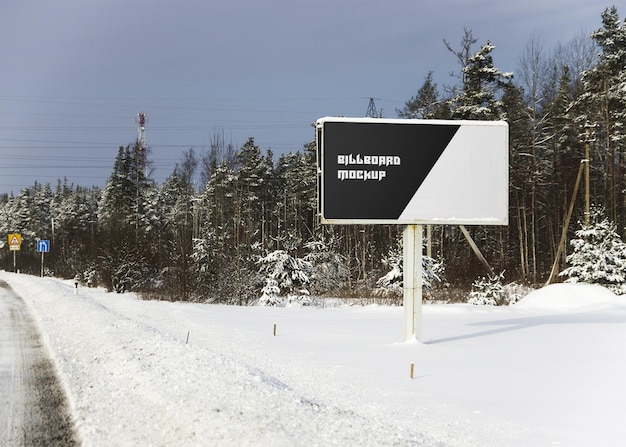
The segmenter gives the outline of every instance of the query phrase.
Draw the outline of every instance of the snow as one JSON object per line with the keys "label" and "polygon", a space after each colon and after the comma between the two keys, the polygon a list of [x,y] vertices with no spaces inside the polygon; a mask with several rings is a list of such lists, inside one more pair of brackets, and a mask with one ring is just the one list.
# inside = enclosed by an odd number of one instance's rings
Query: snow
{"label": "snow", "polygon": [[626,303],[626,298],[616,296],[613,292],[602,286],[591,284],[563,283],[565,284],[554,284],[532,292],[527,295],[524,300],[516,304],[516,308],[533,309],[548,309],[552,310],[577,309],[618,306],[622,303]]}
{"label": "snow", "polygon": [[[0,272],[0,278],[11,284],[33,311],[69,396],[81,438],[86,446],[197,446],[389,445],[460,446],[618,446],[626,437],[626,356],[626,300],[596,285],[558,284],[534,291],[514,306],[425,305],[423,311],[424,342],[403,342],[403,308],[379,306],[322,308],[289,307],[283,308],[223,306],[138,300],[137,295],[107,293],[100,289],[74,288],[73,282]],[[416,370],[410,378],[411,362]]]}

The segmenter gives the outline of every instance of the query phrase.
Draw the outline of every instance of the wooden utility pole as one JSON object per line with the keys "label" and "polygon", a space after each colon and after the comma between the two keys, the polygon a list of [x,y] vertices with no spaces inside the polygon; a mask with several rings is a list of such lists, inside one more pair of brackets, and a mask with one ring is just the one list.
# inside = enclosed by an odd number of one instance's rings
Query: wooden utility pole
{"label": "wooden utility pole", "polygon": [[[561,238],[559,243],[550,275],[545,285],[549,285],[555,280],[558,273],[559,260],[562,252],[565,248],[567,233],[574,206],[582,175],[584,166],[586,166],[588,171],[588,160],[581,160],[581,163],[578,172],[568,211],[562,231]],[[589,217],[587,213],[585,217]]]}
{"label": "wooden utility pole", "polygon": [[585,187],[585,210],[584,217],[585,227],[589,227],[590,221],[590,137],[589,124],[586,124],[585,127]]}

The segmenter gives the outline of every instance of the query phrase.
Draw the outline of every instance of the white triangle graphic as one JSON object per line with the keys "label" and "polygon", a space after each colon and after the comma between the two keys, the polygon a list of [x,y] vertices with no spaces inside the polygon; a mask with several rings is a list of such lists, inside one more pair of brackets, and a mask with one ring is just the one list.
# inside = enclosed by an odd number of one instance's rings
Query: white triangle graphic
{"label": "white triangle graphic", "polygon": [[459,129],[401,215],[400,221],[416,214],[424,221],[443,224],[447,221],[461,221],[487,224],[491,222],[506,222],[508,218],[508,152],[503,149],[503,143],[508,141],[508,129],[503,126],[494,126],[462,125]]}

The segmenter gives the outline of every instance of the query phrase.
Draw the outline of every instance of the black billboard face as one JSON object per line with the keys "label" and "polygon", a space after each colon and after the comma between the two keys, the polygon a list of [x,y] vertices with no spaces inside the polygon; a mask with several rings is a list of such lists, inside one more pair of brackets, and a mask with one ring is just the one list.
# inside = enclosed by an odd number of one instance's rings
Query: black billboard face
{"label": "black billboard face", "polygon": [[[416,194],[461,128],[463,122],[446,121],[406,120],[338,119],[326,118],[318,121],[318,161],[321,174],[320,185],[320,212],[323,223],[421,223],[428,220],[406,212],[410,202],[415,200]],[[461,182],[458,187],[463,187],[459,174],[463,175],[464,167],[457,164],[449,170],[438,168],[439,184]],[[480,144],[475,154],[482,153],[484,130],[487,126],[483,125],[480,134],[470,130],[466,153]],[[437,218],[439,193],[430,186],[428,215]],[[442,220],[455,214],[442,204]],[[464,159],[466,154],[460,157],[453,155],[452,159]],[[448,190],[440,196],[452,195]],[[422,208],[413,203],[410,208]],[[446,172],[452,177],[446,179]],[[441,189],[450,190],[447,185]]]}
{"label": "black billboard face", "polygon": [[324,122],[323,127],[323,168],[324,175],[322,187],[326,194],[323,204],[323,216],[327,219],[356,219],[397,220],[409,202],[441,155],[460,126],[424,125],[414,126],[403,124],[336,122]]}

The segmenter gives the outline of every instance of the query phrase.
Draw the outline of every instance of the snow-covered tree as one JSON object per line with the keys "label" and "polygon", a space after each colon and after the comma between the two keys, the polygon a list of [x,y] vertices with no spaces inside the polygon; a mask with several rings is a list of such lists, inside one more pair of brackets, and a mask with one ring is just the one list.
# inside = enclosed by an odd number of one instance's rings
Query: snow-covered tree
{"label": "snow-covered tree", "polygon": [[594,165],[604,164],[603,172],[606,194],[604,201],[608,218],[621,225],[626,224],[626,219],[624,207],[626,186],[624,182],[623,168],[624,164],[624,146],[626,142],[626,27],[619,18],[617,8],[613,6],[602,13],[602,28],[594,32],[591,37],[595,40],[600,50],[597,62],[594,66],[583,73],[582,81],[584,92],[578,99],[575,108],[577,112],[577,121],[582,125],[592,126],[593,139],[600,144],[594,144],[600,156],[594,161]]}
{"label": "snow-covered tree", "polygon": [[[390,250],[388,256],[381,261],[389,270],[387,274],[378,279],[376,286],[375,293],[381,296],[388,297],[390,296],[399,297],[403,296],[403,252],[402,241],[399,241],[397,245]],[[442,264],[435,261],[433,258],[423,255],[422,258],[422,282],[424,291],[431,292],[436,282],[440,282],[444,269]]]}
{"label": "snow-covered tree", "polygon": [[335,252],[332,247],[333,243],[322,240],[315,240],[304,245],[309,252],[303,259],[310,263],[312,267],[310,290],[315,295],[319,296],[331,292],[335,292],[343,288],[347,281],[349,272],[346,266],[345,256]]}
{"label": "snow-covered tree", "polygon": [[617,232],[615,224],[611,222],[604,215],[604,211],[599,208],[593,208],[590,214],[590,222],[588,226],[582,223],[580,229],[576,231],[576,239],[572,239],[570,243],[574,251],[566,257],[569,267],[562,271],[559,275],[567,278],[565,282],[599,284],[611,290],[617,294],[626,294],[626,246]]}
{"label": "snow-covered tree", "polygon": [[109,251],[100,256],[100,264],[99,273],[105,286],[109,292],[123,293],[129,291],[137,291],[144,285],[147,280],[147,276],[145,270],[146,265],[145,260],[137,253],[126,247],[120,247],[120,250]]}
{"label": "snow-covered tree", "polygon": [[[133,146],[120,147],[115,161],[113,173],[108,180],[99,204],[98,224],[102,245],[100,249],[100,257],[101,275],[108,289],[121,291],[136,290],[140,284],[145,284],[152,273],[147,257],[150,245],[148,241],[150,236],[145,230],[151,225],[146,218],[146,198],[149,190],[155,187],[154,182],[147,178],[145,170],[146,162],[138,154],[139,142]],[[139,267],[130,276],[125,273],[130,265]],[[128,280],[116,280],[120,275],[125,276]],[[123,284],[122,288],[115,284]]]}
{"label": "snow-covered tree", "polygon": [[15,228],[12,231],[21,233],[23,238],[23,243],[34,240],[35,234],[33,229],[34,225],[33,208],[33,195],[30,188],[23,188],[19,195],[16,198],[14,210],[15,215],[14,224]]}
{"label": "snow-covered tree", "polygon": [[275,307],[281,305],[282,301],[280,297],[280,289],[276,280],[272,278],[266,278],[266,282],[264,286],[261,291],[262,295],[259,299],[257,303],[258,305],[263,306]]}
{"label": "snow-covered tree", "polygon": [[[276,173],[278,187],[276,200],[278,225],[289,232],[287,242],[297,240],[298,248],[302,249],[302,239],[307,239],[312,236],[312,229],[316,211],[316,165],[314,160],[302,152],[291,152],[280,157],[277,164]],[[291,250],[287,245],[276,247]]]}
{"label": "snow-covered tree", "polygon": [[233,221],[235,212],[234,195],[236,177],[232,167],[227,162],[222,162],[214,167],[210,178],[203,192],[200,197],[200,212],[202,219],[202,231],[208,231],[221,232],[226,236],[232,234],[225,231],[227,226]]}
{"label": "snow-covered tree", "polygon": [[504,272],[502,272],[498,275],[489,275],[486,277],[481,277],[475,280],[472,285],[472,289],[469,296],[468,303],[475,305],[487,305],[496,306],[504,304],[506,296],[505,290],[502,282],[504,278]]}
{"label": "snow-covered tree", "polygon": [[35,236],[35,238],[44,239],[49,239],[52,234],[51,205],[53,195],[49,183],[42,185],[36,182],[33,192],[33,199],[31,203],[32,209],[30,214],[32,215],[31,229]]}
{"label": "snow-covered tree", "polygon": [[237,166],[235,180],[235,215],[237,240],[243,245],[236,250],[249,248],[255,242],[261,242],[264,236],[263,228],[268,219],[265,204],[271,193],[271,182],[273,175],[273,165],[271,151],[264,158],[260,149],[254,142],[254,138],[250,138],[242,147],[237,156]]}
{"label": "snow-covered tree", "polygon": [[405,103],[404,109],[396,109],[396,112],[400,118],[414,119],[415,118],[426,119],[436,116],[441,107],[437,85],[433,80],[433,72],[430,70],[423,84],[418,90],[417,94]]}
{"label": "snow-covered tree", "polygon": [[497,120],[503,118],[501,101],[499,96],[506,82],[512,78],[512,73],[503,73],[494,66],[491,52],[496,48],[488,41],[481,49],[468,59],[466,64],[463,68],[463,88],[462,92],[450,100],[450,104],[454,119],[463,119]]}
{"label": "snow-covered tree", "polygon": [[[53,219],[53,234],[54,246],[50,258],[55,264],[55,273],[64,277],[72,277],[79,272],[93,271],[96,263],[95,255],[99,252],[95,246],[97,238],[95,234],[97,209],[100,192],[98,188],[91,190],[81,187],[75,187],[69,183],[59,181],[50,208],[51,215],[49,219]],[[98,278],[90,273],[92,284],[98,283]]]}
{"label": "snow-covered tree", "polygon": [[198,163],[193,148],[183,153],[180,164],[177,163],[172,173],[168,178],[160,191],[159,197],[161,224],[154,227],[162,230],[158,237],[166,239],[158,242],[162,247],[160,266],[168,269],[169,274],[162,277],[164,287],[180,299],[184,301],[190,300],[193,293],[195,278],[191,273],[193,261],[193,238],[199,236],[195,218],[198,214],[195,191],[193,180]]}
{"label": "snow-covered tree", "polygon": [[297,299],[306,304],[308,300],[309,293],[307,287],[310,281],[311,264],[303,259],[293,257],[283,250],[276,250],[261,258],[258,262],[260,266],[259,271],[265,278],[265,284],[262,291],[263,294],[259,304],[270,304],[275,302],[278,295],[287,295],[287,299]]}
{"label": "snow-covered tree", "polygon": [[383,260],[383,264],[390,268],[390,271],[382,277],[377,280],[375,294],[385,297],[403,297],[403,261],[402,257],[397,259],[390,257]]}

